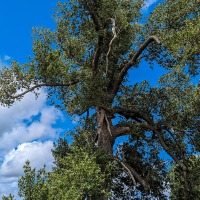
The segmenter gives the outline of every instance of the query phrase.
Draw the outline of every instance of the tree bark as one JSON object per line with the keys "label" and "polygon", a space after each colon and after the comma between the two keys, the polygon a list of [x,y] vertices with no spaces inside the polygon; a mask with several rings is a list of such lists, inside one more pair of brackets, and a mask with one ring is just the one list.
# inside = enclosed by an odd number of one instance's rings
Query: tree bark
{"label": "tree bark", "polygon": [[102,108],[97,108],[97,115],[98,133],[98,147],[104,151],[105,151],[105,153],[111,156],[113,156],[113,152],[114,138],[111,131],[112,127],[112,123],[110,114],[105,110]]}
{"label": "tree bark", "polygon": [[[97,143],[98,141],[98,147],[105,152],[105,154],[111,157],[113,157],[113,152],[114,138],[112,135],[111,129],[112,125],[112,122],[110,114],[105,110],[102,108],[97,108],[96,110],[97,114],[97,118],[98,130],[97,128],[98,134],[98,138]],[[104,195],[103,195],[99,197],[98,196],[98,200],[108,200],[108,197]],[[104,184],[107,185],[107,183]],[[109,188],[104,188],[107,189]]]}

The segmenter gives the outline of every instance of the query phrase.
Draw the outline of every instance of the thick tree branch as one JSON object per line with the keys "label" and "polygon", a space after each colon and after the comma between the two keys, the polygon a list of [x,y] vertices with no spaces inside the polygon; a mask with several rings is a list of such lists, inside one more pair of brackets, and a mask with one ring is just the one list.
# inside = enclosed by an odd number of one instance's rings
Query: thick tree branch
{"label": "thick tree branch", "polygon": [[114,138],[115,139],[118,137],[126,135],[130,135],[131,133],[130,126],[127,125],[129,124],[118,124],[114,126],[111,128],[112,135]]}
{"label": "thick tree branch", "polygon": [[86,5],[85,5],[87,10],[88,10],[93,21],[95,26],[96,31],[99,31],[101,28],[98,17],[95,11],[94,5],[94,1],[82,1],[86,3]]}
{"label": "thick tree branch", "polygon": [[134,109],[127,109],[119,107],[114,107],[113,110],[113,112],[121,115],[127,118],[131,118],[137,121],[138,122],[143,122],[140,120],[143,120],[147,122],[148,124],[152,124],[152,121],[150,117],[146,112],[142,112]]}
{"label": "thick tree branch", "polygon": [[137,179],[139,183],[143,186],[145,191],[146,191],[150,190],[150,186],[148,184],[135,170],[129,165],[125,162],[120,160],[119,158],[115,157],[114,158],[115,160],[121,163],[121,164],[124,168],[129,174],[132,180],[134,185],[136,185],[135,177]]}
{"label": "thick tree branch", "polygon": [[156,134],[157,134],[159,141],[164,150],[170,155],[177,164],[181,167],[183,171],[187,171],[187,167],[185,166],[183,162],[182,162],[174,155],[166,144],[163,138],[162,139],[162,135],[160,131],[151,125],[145,123],[142,123],[138,124],[138,125],[144,128],[146,128],[152,131]]}
{"label": "thick tree branch", "polygon": [[132,58],[122,69],[119,75],[117,80],[114,85],[113,89],[112,94],[115,96],[118,91],[122,81],[123,81],[124,77],[127,73],[127,72],[136,62],[138,58],[141,54],[146,48],[150,43],[155,42],[158,44],[160,44],[160,43],[159,39],[155,36],[150,36],[141,46],[139,49]]}
{"label": "thick tree branch", "polygon": [[[90,1],[82,0],[83,4],[87,10],[88,10],[91,17],[93,21],[95,28],[95,29],[98,33],[100,31],[102,27],[99,21],[99,19],[94,6],[95,2],[94,1]],[[99,33],[97,45],[95,48],[94,53],[95,51],[94,56],[92,63],[92,69],[95,71],[97,71],[98,64],[101,53],[102,46],[103,40],[103,36]]]}
{"label": "thick tree branch", "polygon": [[68,87],[72,85],[74,85],[80,81],[73,81],[71,82],[63,84],[65,83],[62,84],[58,83],[41,83],[31,87],[25,91],[21,93],[14,96],[13,96],[6,91],[4,91],[9,97],[15,99],[19,98],[32,91],[33,91],[38,88],[47,86],[48,87]]}
{"label": "thick tree branch", "polygon": [[99,35],[98,39],[98,43],[95,49],[95,50],[94,56],[92,64],[92,69],[95,71],[97,71],[99,61],[102,49],[103,41],[103,36],[101,35]]}

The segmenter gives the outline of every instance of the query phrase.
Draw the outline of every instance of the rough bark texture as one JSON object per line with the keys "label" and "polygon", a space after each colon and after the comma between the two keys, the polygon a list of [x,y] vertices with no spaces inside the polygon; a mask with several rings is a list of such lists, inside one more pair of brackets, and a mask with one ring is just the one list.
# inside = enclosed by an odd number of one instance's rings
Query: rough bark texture
{"label": "rough bark texture", "polygon": [[98,133],[98,146],[107,153],[109,154],[107,155],[113,156],[113,150],[114,139],[112,135],[111,129],[112,125],[112,122],[110,117],[103,108],[98,108],[97,111],[97,115]]}
{"label": "rough bark texture", "polygon": [[[98,133],[98,138],[97,143],[98,141],[98,147],[102,150],[108,155],[112,157],[113,156],[113,152],[114,138],[112,135],[111,129],[112,125],[111,117],[109,115],[105,110],[101,108],[97,108],[96,111],[97,111],[97,115]],[[98,197],[98,200],[108,200],[108,197],[104,196]]]}

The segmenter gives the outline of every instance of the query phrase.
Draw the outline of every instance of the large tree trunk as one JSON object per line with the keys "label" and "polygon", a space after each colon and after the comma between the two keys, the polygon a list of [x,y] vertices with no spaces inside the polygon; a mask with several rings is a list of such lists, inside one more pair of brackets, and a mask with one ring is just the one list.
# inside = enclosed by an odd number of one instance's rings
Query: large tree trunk
{"label": "large tree trunk", "polygon": [[111,156],[113,156],[113,151],[114,137],[112,135],[112,131],[111,133],[112,127],[112,123],[110,114],[103,109],[102,108],[98,108],[97,111],[97,115],[98,133],[98,147],[102,149],[107,154]]}
{"label": "large tree trunk", "polygon": [[[105,152],[106,155],[110,155],[111,157],[113,156],[113,152],[114,138],[111,131],[112,123],[110,114],[105,111],[105,110],[101,108],[97,108],[97,115],[98,133],[98,147]],[[101,195],[103,196],[98,197],[98,200],[108,200],[108,197],[104,196],[106,195]],[[105,183],[105,187],[110,184],[106,183]],[[108,188],[104,188],[107,189],[109,189]]]}

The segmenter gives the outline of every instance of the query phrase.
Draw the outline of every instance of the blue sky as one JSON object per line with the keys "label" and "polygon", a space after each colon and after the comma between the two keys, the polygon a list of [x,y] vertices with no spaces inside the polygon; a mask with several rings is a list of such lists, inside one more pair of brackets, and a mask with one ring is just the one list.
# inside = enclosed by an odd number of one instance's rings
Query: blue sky
{"label": "blue sky", "polygon": [[[17,102],[10,108],[0,107],[0,199],[2,195],[8,195],[10,192],[15,194],[16,199],[20,199],[17,196],[17,181],[23,172],[23,166],[26,160],[29,159],[33,167],[41,168],[45,163],[50,170],[53,160],[51,153],[52,142],[58,139],[59,135],[63,135],[69,128],[72,128],[76,121],[66,116],[66,114],[48,105],[46,101],[45,91],[41,90],[41,94],[36,101],[33,94],[28,94],[21,102]],[[0,36],[0,67],[4,66],[9,66],[10,61],[13,59],[21,63],[27,61],[28,56],[32,54],[32,41],[31,37],[32,33],[32,27],[38,26],[42,26],[54,29],[55,25],[52,16],[57,0],[8,0],[10,1],[2,0],[0,8],[0,25],[1,29]],[[144,74],[143,70],[136,71],[135,76],[138,77],[148,78],[151,71],[147,66],[142,66],[146,69]],[[150,8],[154,7],[158,0],[146,0],[147,7],[142,11],[148,13]]]}

